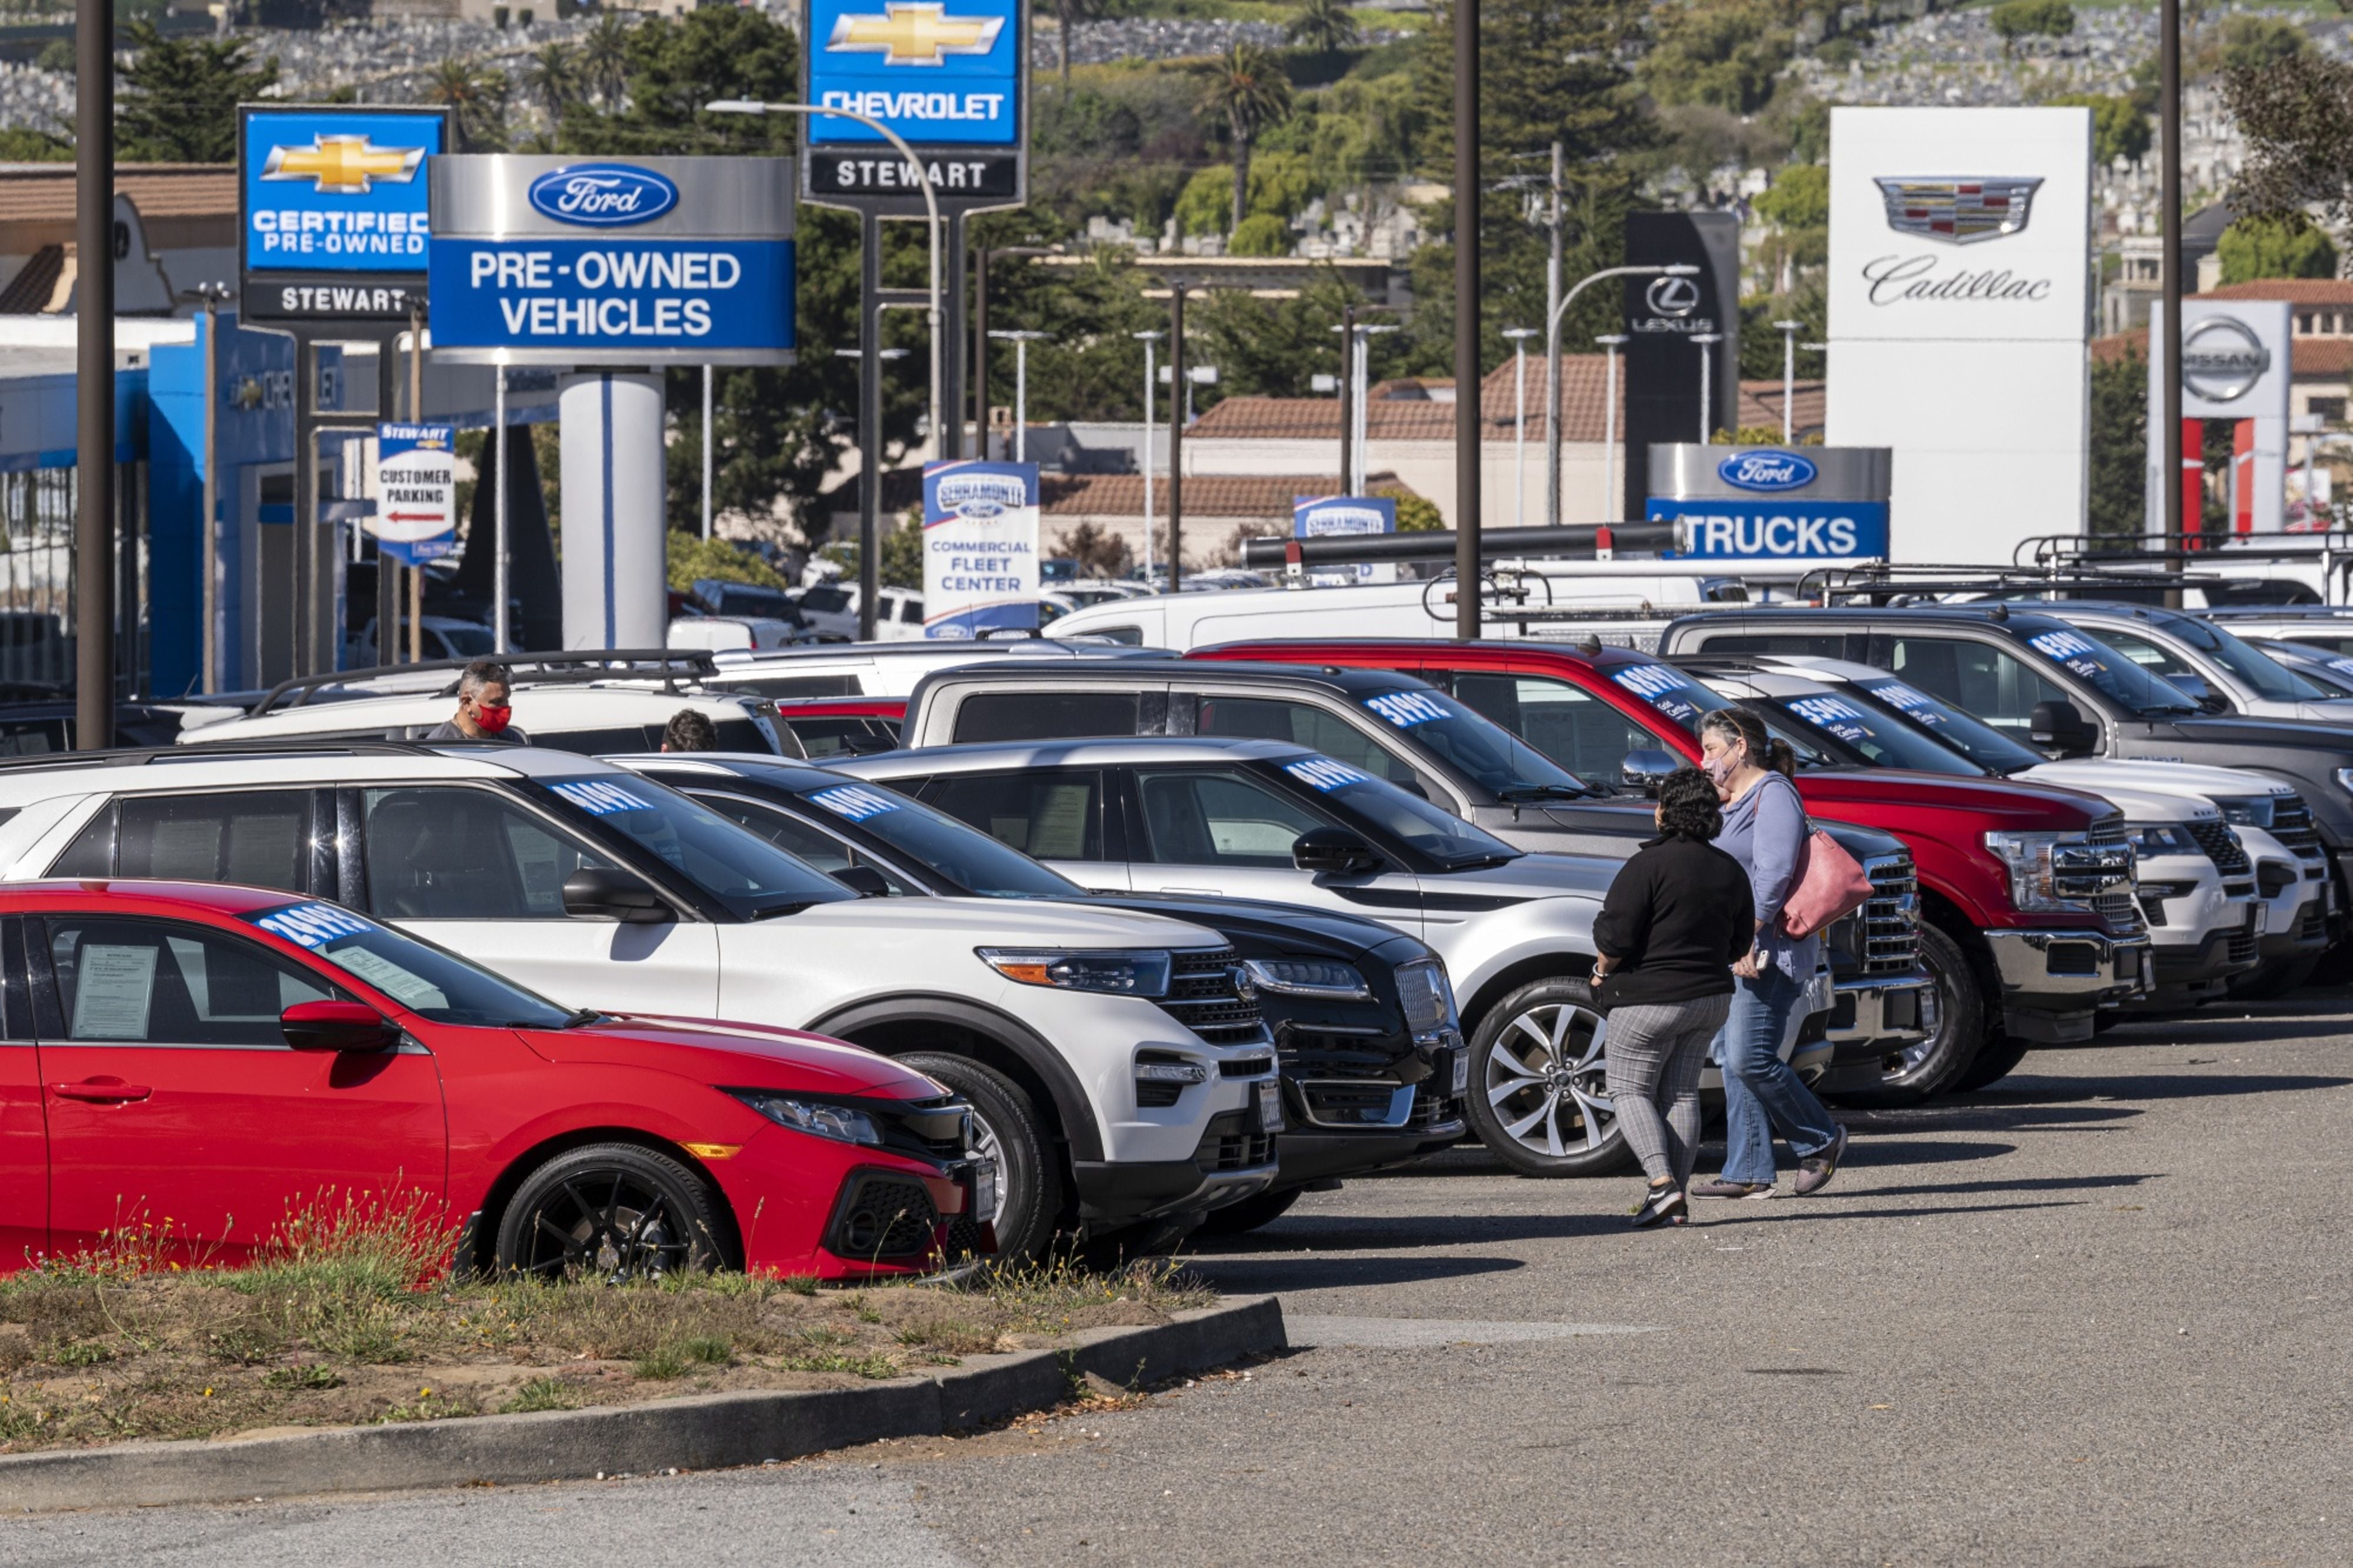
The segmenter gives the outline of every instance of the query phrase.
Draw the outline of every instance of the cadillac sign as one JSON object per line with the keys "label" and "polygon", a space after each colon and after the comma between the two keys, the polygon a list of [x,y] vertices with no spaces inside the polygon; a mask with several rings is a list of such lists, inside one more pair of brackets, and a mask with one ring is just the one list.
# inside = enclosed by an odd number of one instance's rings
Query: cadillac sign
{"label": "cadillac sign", "polygon": [[2026,228],[2034,193],[2044,183],[2041,177],[1875,177],[1885,205],[1888,226],[1896,231],[1954,245],[1965,245],[2004,237]]}

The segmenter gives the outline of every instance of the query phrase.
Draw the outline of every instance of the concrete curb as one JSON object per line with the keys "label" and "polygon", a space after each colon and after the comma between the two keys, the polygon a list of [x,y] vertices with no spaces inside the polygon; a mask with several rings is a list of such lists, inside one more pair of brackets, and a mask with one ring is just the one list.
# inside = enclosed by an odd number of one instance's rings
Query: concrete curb
{"label": "concrete curb", "polygon": [[600,1408],[341,1428],[248,1439],[185,1440],[0,1457],[0,1508],[25,1511],[211,1502],[357,1490],[375,1491],[484,1483],[516,1484],[608,1475],[754,1465],[890,1437],[934,1435],[1053,1405],[1070,1395],[1072,1375],[1092,1373],[1121,1385],[1155,1381],[1287,1347],[1277,1299],[1264,1296],[1180,1314],[1167,1325],[1083,1331],[1063,1348],[966,1358],[960,1367],[860,1387],[809,1391],[747,1391]]}

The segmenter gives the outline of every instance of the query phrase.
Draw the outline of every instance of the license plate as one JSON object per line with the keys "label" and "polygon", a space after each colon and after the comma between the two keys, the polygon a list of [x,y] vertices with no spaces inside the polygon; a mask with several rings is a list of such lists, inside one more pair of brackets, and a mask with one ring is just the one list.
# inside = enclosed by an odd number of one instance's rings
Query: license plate
{"label": "license plate", "polygon": [[1269,1133],[1280,1132],[1286,1129],[1279,1079],[1268,1079],[1258,1083],[1256,1087],[1258,1110],[1261,1131]]}
{"label": "license plate", "polygon": [[992,1160],[976,1161],[973,1180],[973,1218],[980,1223],[995,1219],[999,1205],[998,1172],[996,1162]]}
{"label": "license plate", "polygon": [[1451,1096],[1459,1098],[1467,1094],[1469,1082],[1469,1058],[1467,1049],[1458,1047],[1452,1052],[1451,1084]]}

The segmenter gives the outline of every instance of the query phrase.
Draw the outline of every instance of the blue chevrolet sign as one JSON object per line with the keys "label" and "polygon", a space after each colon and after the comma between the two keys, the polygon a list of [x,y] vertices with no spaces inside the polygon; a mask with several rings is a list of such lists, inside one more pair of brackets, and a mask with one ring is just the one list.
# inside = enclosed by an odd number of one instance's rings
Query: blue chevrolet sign
{"label": "blue chevrolet sign", "polygon": [[[809,0],[808,89],[811,103],[866,114],[886,124],[913,145],[1009,149],[1021,143],[1022,26],[1017,0]],[[812,145],[878,143],[883,139],[867,126],[836,115],[812,119],[808,138]]]}
{"label": "blue chevrolet sign", "polygon": [[248,319],[337,320],[404,320],[420,300],[430,241],[427,164],[446,144],[446,111],[248,105],[239,109],[239,259]]}

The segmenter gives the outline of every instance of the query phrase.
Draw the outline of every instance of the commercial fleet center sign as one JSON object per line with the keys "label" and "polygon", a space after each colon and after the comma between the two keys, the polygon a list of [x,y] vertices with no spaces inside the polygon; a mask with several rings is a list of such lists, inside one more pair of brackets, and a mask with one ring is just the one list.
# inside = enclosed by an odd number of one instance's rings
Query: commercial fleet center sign
{"label": "commercial fleet center sign", "polygon": [[1828,444],[1892,450],[1894,560],[2009,562],[2017,542],[2037,535],[2081,533],[2086,510],[2091,281],[2091,110],[2078,108],[1963,109],[1834,108],[1831,111]]}
{"label": "commercial fleet center sign", "polygon": [[789,363],[796,342],[793,161],[770,158],[657,158],[604,162],[542,155],[440,156],[430,161],[432,333],[436,359],[491,363],[772,364]]}
{"label": "commercial fleet center sign", "polygon": [[1036,464],[951,460],[927,464],[923,479],[924,521],[923,533],[925,636],[935,638],[972,638],[997,629],[1034,630],[1039,623],[1039,487]]}

